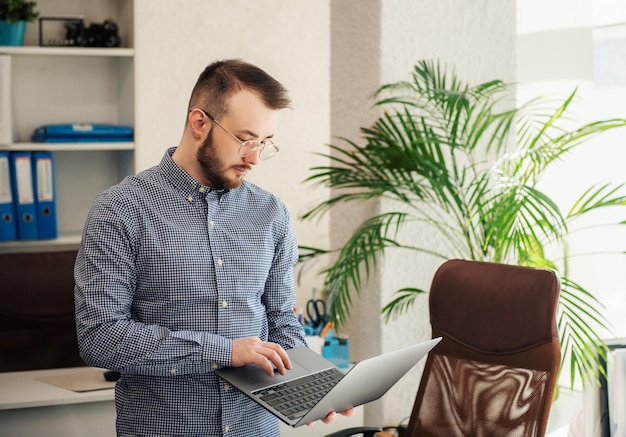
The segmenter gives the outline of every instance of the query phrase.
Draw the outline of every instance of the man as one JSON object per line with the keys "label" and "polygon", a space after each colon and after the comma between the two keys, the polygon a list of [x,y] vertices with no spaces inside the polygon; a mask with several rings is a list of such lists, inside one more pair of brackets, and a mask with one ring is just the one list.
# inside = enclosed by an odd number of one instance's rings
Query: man
{"label": "man", "polygon": [[[269,374],[284,373],[292,366],[284,349],[305,345],[304,332],[293,311],[295,303],[293,267],[298,257],[297,244],[286,206],[276,197],[243,179],[259,160],[270,158],[280,150],[272,140],[278,111],[290,104],[285,87],[259,68],[235,59],[212,63],[201,74],[191,94],[185,128],[179,145],[168,150],[159,165],[128,178],[97,196],[87,220],[75,268],[76,323],[81,355],[87,364],[119,371],[122,375],[115,388],[118,436],[278,436],[277,419],[221,380],[212,372],[219,367],[253,364],[263,367]],[[336,413],[331,413],[324,421],[333,421]]]}

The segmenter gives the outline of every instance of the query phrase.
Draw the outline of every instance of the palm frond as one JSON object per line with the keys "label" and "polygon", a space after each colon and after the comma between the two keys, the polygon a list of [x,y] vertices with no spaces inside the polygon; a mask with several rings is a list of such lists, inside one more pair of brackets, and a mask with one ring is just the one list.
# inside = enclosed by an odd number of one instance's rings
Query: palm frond
{"label": "palm frond", "polygon": [[612,206],[621,206],[626,205],[626,195],[620,194],[615,195],[624,189],[626,183],[615,185],[606,183],[599,185],[594,185],[588,188],[574,203],[567,214],[567,218],[573,218],[600,208]]}
{"label": "palm frond", "polygon": [[606,345],[597,333],[600,328],[605,329],[610,325],[602,313],[603,306],[589,291],[570,279],[561,277],[561,294],[558,324],[562,345],[571,345],[572,347],[562,349],[566,352],[564,359],[569,358],[571,375],[570,373],[570,382],[573,386],[575,375],[582,375],[583,381],[595,379],[597,369],[595,365],[606,350]]}
{"label": "palm frond", "polygon": [[425,290],[411,287],[407,287],[397,290],[395,293],[395,297],[387,304],[383,307],[382,312],[384,319],[386,323],[401,316],[404,313],[410,310],[415,302],[416,298],[420,295],[427,293]]}
{"label": "palm frond", "polygon": [[325,287],[328,296],[329,306],[329,317],[341,326],[350,315],[351,290],[355,290],[359,294],[363,280],[367,281],[378,261],[379,257],[383,256],[386,248],[392,246],[401,246],[394,239],[399,229],[408,216],[403,213],[392,212],[380,215],[368,219],[358,228],[341,249],[338,259],[330,268],[326,270]]}

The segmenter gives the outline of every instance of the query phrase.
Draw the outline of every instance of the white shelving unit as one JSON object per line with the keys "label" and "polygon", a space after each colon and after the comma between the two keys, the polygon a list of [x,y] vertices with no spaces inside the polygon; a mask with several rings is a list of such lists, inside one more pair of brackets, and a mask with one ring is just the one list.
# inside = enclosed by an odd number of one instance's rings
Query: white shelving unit
{"label": "white shelving unit", "polygon": [[119,24],[122,48],[106,48],[38,46],[38,27],[36,22],[28,24],[25,45],[21,47],[0,46],[0,55],[11,55],[11,73],[12,113],[15,141],[11,144],[0,146],[0,150],[49,150],[54,152],[57,211],[59,238],[54,240],[0,242],[0,253],[46,250],[58,250],[78,246],[83,225],[94,198],[99,192],[121,180],[124,176],[134,173],[135,144],[131,142],[90,143],[32,143],[30,137],[34,129],[45,124],[66,123],[106,123],[134,126],[135,122],[133,23],[133,1],[111,0],[104,2],[97,0],[54,0],[39,3],[40,16],[84,16],[85,24],[100,23],[109,17]]}
{"label": "white shelving unit", "polygon": [[4,46],[0,46],[2,54],[19,55],[44,56],[79,56],[77,57],[92,56],[119,57],[134,57],[134,49],[121,47],[117,48],[101,48],[79,47],[62,47],[46,46],[42,47],[38,46],[22,46],[18,47]]}
{"label": "white shelving unit", "polygon": [[44,143],[21,142],[6,146],[0,145],[0,150],[9,150],[44,151],[52,150],[56,152],[97,151],[134,150],[134,143],[130,142],[102,142],[80,143],[56,143],[52,144]]}

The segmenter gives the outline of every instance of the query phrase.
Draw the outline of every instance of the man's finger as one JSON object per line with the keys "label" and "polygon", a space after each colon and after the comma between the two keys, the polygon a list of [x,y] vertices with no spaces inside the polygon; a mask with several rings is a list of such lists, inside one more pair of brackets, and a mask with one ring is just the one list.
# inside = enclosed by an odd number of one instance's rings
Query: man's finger
{"label": "man's finger", "polygon": [[330,412],[327,416],[320,420],[324,423],[327,424],[328,424],[336,420],[336,414],[333,410],[333,412]]}
{"label": "man's finger", "polygon": [[276,369],[279,373],[284,375],[286,373],[286,369],[292,367],[286,363],[285,364],[282,354],[275,350],[273,350],[268,354],[267,359],[271,361]]}
{"label": "man's finger", "polygon": [[270,376],[273,376],[275,370],[284,375],[287,369],[291,369],[291,364],[285,351],[278,345],[274,343],[264,342],[261,348],[257,350],[259,360],[263,360],[263,364],[259,361],[255,362],[262,366]]}
{"label": "man's finger", "polygon": [[[291,369],[292,367],[289,357],[284,349],[279,345],[275,343],[265,343],[273,350],[276,355],[271,358],[269,357],[276,366],[278,368]],[[277,366],[277,362],[280,362],[281,366]],[[280,372],[283,373],[285,372]]]}

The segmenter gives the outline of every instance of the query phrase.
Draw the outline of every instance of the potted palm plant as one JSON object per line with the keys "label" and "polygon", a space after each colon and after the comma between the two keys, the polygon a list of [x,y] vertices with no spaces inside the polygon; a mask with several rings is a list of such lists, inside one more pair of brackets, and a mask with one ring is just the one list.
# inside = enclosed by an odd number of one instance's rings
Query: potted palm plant
{"label": "potted palm plant", "polygon": [[20,46],[23,45],[26,23],[32,22],[38,17],[38,13],[35,9],[37,4],[35,1],[17,0],[0,0],[0,45]]}
{"label": "potted palm plant", "polygon": [[[331,164],[314,168],[305,182],[332,187],[331,197],[319,203],[303,215],[304,219],[316,218],[338,203],[361,202],[369,199],[394,200],[399,210],[384,211],[365,220],[340,248],[300,247],[302,260],[330,253],[337,258],[323,273],[329,308],[329,316],[337,325],[349,318],[352,299],[379,259],[389,250],[415,251],[442,259],[459,258],[553,268],[559,272],[562,284],[558,323],[563,351],[563,365],[568,359],[572,385],[576,375],[586,378],[592,374],[605,345],[596,333],[607,326],[600,304],[593,294],[570,278],[567,268],[569,226],[573,220],[601,209],[626,206],[624,184],[591,186],[565,213],[537,184],[546,169],[593,136],[607,130],[626,126],[625,119],[605,120],[584,124],[572,130],[562,127],[576,91],[555,107],[546,112],[548,99],[534,99],[518,107],[510,103],[515,88],[497,79],[471,87],[439,62],[425,60],[415,64],[411,80],[384,85],[375,94],[376,104],[386,110],[371,127],[362,128],[362,141],[357,142],[342,138],[342,145],[330,145],[330,152],[322,154]],[[386,321],[410,310],[415,298],[425,291],[410,285],[396,292],[382,311]],[[417,247],[402,240],[411,232],[420,232],[437,231],[444,249]],[[547,246],[557,247],[561,255],[557,261],[546,255]]]}

